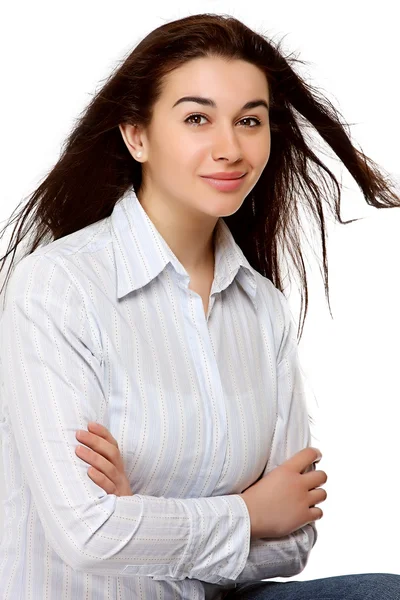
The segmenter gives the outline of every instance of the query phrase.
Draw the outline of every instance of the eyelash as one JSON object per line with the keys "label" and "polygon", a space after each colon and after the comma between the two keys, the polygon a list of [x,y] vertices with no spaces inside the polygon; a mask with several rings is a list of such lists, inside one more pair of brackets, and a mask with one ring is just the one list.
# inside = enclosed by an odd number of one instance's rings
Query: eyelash
{"label": "eyelash", "polygon": [[[206,116],[199,113],[195,113],[190,115],[186,118],[184,122],[189,124],[191,126],[197,127],[201,125],[198,123],[189,123],[188,120],[189,119],[193,117],[198,116],[203,117],[207,119],[207,117]],[[261,125],[261,122],[258,118],[254,117],[246,117],[242,119],[239,122],[246,120],[253,120],[257,122],[257,125],[251,126],[244,126],[247,128],[253,128],[257,127]]]}

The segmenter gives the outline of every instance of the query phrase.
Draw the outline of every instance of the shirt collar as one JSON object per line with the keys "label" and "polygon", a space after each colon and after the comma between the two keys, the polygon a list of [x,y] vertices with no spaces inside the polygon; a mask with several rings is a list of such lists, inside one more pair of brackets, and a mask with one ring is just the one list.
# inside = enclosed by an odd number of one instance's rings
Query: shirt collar
{"label": "shirt collar", "polygon": [[[117,297],[121,297],[144,286],[157,276],[170,264],[181,278],[189,280],[190,278],[186,270],[172,251],[147,214],[138,199],[132,187],[116,202],[110,218],[112,238],[116,269],[117,285]],[[233,236],[222,217],[216,223],[214,283],[210,293],[219,292],[227,288],[235,276],[257,309],[255,297],[257,285],[255,272],[236,243]]]}

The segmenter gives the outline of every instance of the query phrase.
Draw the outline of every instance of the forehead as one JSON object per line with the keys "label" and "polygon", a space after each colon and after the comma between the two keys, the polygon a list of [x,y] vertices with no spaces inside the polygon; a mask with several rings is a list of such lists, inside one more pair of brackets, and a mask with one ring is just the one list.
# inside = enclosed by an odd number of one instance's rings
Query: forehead
{"label": "forehead", "polygon": [[162,95],[166,101],[176,100],[179,95],[212,95],[217,102],[219,96],[222,102],[225,99],[238,104],[243,100],[249,100],[254,94],[261,95],[268,99],[268,84],[266,76],[261,69],[249,62],[239,59],[225,59],[221,57],[202,57],[188,61],[168,74],[164,79],[163,91]]}

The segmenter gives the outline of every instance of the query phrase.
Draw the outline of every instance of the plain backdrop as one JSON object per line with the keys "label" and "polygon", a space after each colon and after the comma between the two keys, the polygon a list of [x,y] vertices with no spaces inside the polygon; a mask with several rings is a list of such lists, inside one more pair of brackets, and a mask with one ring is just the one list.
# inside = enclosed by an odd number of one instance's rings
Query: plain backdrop
{"label": "plain backdrop", "polygon": [[[1,229],[21,200],[30,195],[57,160],[64,140],[79,115],[122,57],[153,29],[167,21],[202,12],[231,14],[275,41],[284,38],[284,51],[294,53],[308,64],[296,67],[303,76],[326,95],[350,123],[353,142],[400,182],[399,51],[397,7],[393,0],[382,0],[378,3],[299,1],[262,2],[258,0],[184,2],[89,1],[68,3],[25,0],[3,6],[0,36],[2,62],[0,220]],[[328,473],[327,500],[320,505],[325,515],[317,524],[319,537],[305,569],[293,580],[305,580],[345,574],[371,572],[400,573],[399,415],[400,320],[399,249],[400,209],[375,209],[367,205],[359,188],[338,159],[319,155],[342,183],[342,219],[364,218],[346,226],[327,221],[330,297],[333,319],[329,312],[317,259],[321,254],[321,242],[314,234],[312,247],[303,242],[304,255],[308,264],[309,308],[299,352],[307,394],[308,407],[315,424],[312,428],[313,444],[324,453],[318,467]],[[296,320],[299,316],[300,298],[295,280],[284,290]],[[0,257],[6,252],[12,226],[0,241]],[[0,496],[4,496],[4,481],[0,479]],[[0,274],[0,282],[4,281],[5,269]],[[3,515],[0,504],[0,527]]]}

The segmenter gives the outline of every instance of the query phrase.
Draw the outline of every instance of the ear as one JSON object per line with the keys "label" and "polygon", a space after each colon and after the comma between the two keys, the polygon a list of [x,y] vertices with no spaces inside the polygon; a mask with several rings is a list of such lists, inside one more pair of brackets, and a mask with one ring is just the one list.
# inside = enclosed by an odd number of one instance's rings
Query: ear
{"label": "ear", "polygon": [[[146,152],[146,146],[143,133],[140,128],[136,125],[132,125],[127,123],[119,124],[119,128],[124,141],[129,151],[133,158],[139,162],[143,162],[147,159]],[[138,151],[142,155],[137,156]]]}

